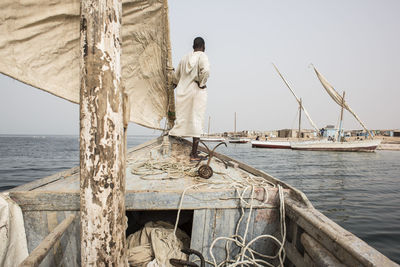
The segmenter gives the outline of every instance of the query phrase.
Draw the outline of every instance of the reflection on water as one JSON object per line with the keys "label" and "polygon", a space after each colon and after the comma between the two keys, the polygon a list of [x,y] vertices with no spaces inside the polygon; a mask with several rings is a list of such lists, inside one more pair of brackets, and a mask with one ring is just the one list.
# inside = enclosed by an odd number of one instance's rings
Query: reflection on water
{"label": "reflection on water", "polygon": [[[264,171],[304,192],[316,208],[348,230],[352,232],[396,262],[400,263],[400,159],[400,152],[394,151],[379,151],[375,153],[355,153],[298,151],[274,149],[263,149],[251,148],[251,144],[228,144],[227,148],[221,146],[216,150]],[[77,136],[0,136],[0,191],[70,168],[79,164],[79,145]],[[128,147],[140,144],[153,138],[148,136],[129,136],[128,141]]]}

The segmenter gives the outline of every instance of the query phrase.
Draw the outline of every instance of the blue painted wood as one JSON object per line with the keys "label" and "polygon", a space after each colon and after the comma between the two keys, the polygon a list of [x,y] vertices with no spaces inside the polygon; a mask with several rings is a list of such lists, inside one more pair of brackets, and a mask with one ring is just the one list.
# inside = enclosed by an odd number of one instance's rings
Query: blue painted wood
{"label": "blue painted wood", "polygon": [[[237,224],[241,215],[241,210],[236,208],[234,209],[206,209],[196,210],[194,213],[191,248],[198,250],[204,255],[207,260],[212,261],[209,251],[211,245],[214,240],[219,237],[230,237],[235,234]],[[260,235],[265,233],[278,235],[279,222],[276,217],[277,209],[253,209],[251,214],[250,221],[248,228],[247,242]],[[264,239],[257,242],[254,247],[258,252],[273,255],[275,246],[271,240]],[[220,241],[216,242],[213,248],[213,254],[218,264],[226,259],[226,251],[225,247],[226,241]],[[245,209],[243,218],[239,228],[239,235],[243,236],[250,213],[249,209]],[[241,250],[235,245],[230,242],[230,252],[231,258],[238,254]],[[191,257],[192,260],[197,257]]]}
{"label": "blue painted wood", "polygon": [[[67,266],[76,267],[80,266],[80,235],[79,212],[71,212],[57,211],[56,213],[57,223],[61,223],[63,219],[73,213],[78,215],[60,239],[60,246],[57,250],[56,246],[52,248],[39,266],[41,267],[62,266]],[[31,253],[43,240],[50,232],[48,221],[48,211],[27,211],[23,212],[28,248],[28,252]]]}

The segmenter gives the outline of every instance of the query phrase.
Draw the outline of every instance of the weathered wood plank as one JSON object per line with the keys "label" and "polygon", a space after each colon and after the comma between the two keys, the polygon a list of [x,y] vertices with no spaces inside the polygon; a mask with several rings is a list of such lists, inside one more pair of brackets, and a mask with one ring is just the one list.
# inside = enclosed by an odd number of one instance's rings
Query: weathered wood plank
{"label": "weathered wood plank", "polygon": [[285,199],[286,214],[296,223],[309,235],[322,245],[345,265],[352,266],[398,266],[398,265],[354,235],[341,227],[340,226],[312,207],[308,208],[289,198]]}
{"label": "weathered wood plank", "polygon": [[[281,240],[279,217],[279,209],[253,209],[252,230],[249,240],[249,241],[261,235],[267,235],[265,234],[273,235],[280,240]],[[275,242],[268,238],[263,238],[256,241],[251,247],[256,251],[263,254],[268,255],[274,255],[278,248]],[[260,257],[255,257],[259,258],[263,259]]]}
{"label": "weathered wood plank", "polygon": [[[236,226],[239,216],[239,209],[216,209],[215,218],[215,238],[224,237],[232,237],[235,233]],[[216,242],[213,248],[213,253],[218,263],[219,263],[225,260],[227,256],[226,253],[225,245],[227,242],[225,239],[220,241]],[[239,249],[231,242],[229,242],[230,249],[229,250],[230,255],[234,255],[238,253]]]}
{"label": "weathered wood plank", "polygon": [[127,156],[135,152],[147,148],[145,149],[149,149],[155,146],[156,145],[161,144],[161,143],[163,140],[163,136],[161,136],[154,139],[150,140],[146,142],[131,148],[127,150]]}
{"label": "weathered wood plank", "polygon": [[[57,265],[60,266],[77,267],[81,266],[81,259],[80,254],[81,250],[80,241],[80,220],[75,219],[67,229],[64,235],[60,238],[61,250],[60,248],[61,253],[60,257],[62,261]],[[64,212],[57,212],[59,221],[62,221],[62,219],[68,217],[73,214],[78,218],[80,213],[76,211],[66,211]]]}
{"label": "weathered wood plank", "polygon": [[293,264],[297,267],[311,267],[305,263],[303,256],[299,253],[294,245],[290,242],[286,241],[284,245],[284,250],[285,248],[286,255]]}
{"label": "weathered wood plank", "polygon": [[8,190],[7,192],[24,191],[30,191],[35,189],[57,181],[76,174],[79,172],[79,167],[76,167],[60,172],[44,178],[30,182],[14,188]]}
{"label": "weathered wood plank", "polygon": [[127,123],[124,119],[124,99],[121,59],[122,39],[121,23],[122,17],[122,0],[81,0],[80,5],[80,126],[80,200],[81,240],[81,260],[83,266],[127,266],[125,226],[126,222],[125,216],[126,138]]}
{"label": "weathered wood plank", "polygon": [[211,243],[215,238],[215,233],[216,213],[215,209],[206,209],[205,212],[205,220],[204,227],[202,251],[203,256],[207,259],[211,260],[211,257],[209,251]]}
{"label": "weathered wood plank", "polygon": [[[79,192],[70,192],[66,193],[39,191],[31,191],[29,192],[10,192],[10,197],[20,206],[23,211],[35,210],[60,211],[77,211],[80,209]],[[177,210],[181,196],[181,192],[143,192],[127,191],[125,203],[127,210]],[[185,195],[182,208],[187,209],[224,208],[236,208],[240,205],[234,190],[216,191],[206,191],[188,191]],[[279,204],[275,188],[271,188],[269,202],[270,208],[276,208]]]}
{"label": "weathered wood plank", "polygon": [[[203,238],[205,223],[205,219],[206,209],[197,209],[199,210],[194,210],[193,217],[192,233],[191,238],[191,248],[203,253]],[[191,257],[191,260],[195,259],[197,257]]]}
{"label": "weathered wood plank", "polygon": [[32,252],[20,265],[20,267],[34,267],[39,266],[39,265],[50,250],[53,246],[56,241],[58,240],[75,218],[75,215],[71,215],[66,219],[53,230]]}
{"label": "weathered wood plank", "polygon": [[[58,217],[58,215],[64,213],[62,212],[50,211],[48,212],[47,213],[47,220],[48,230],[50,234],[59,224]],[[55,265],[60,266],[60,265],[62,258],[62,250],[60,240],[59,238],[58,240],[56,240],[53,246],[52,246],[50,254],[54,257],[54,261]],[[65,218],[62,218],[61,222],[65,220]]]}
{"label": "weathered wood plank", "polygon": [[305,251],[304,256],[304,265],[307,267],[313,267],[317,266],[315,264],[309,255],[309,253],[308,255]]}
{"label": "weathered wood plank", "polygon": [[301,242],[303,245],[308,255],[310,255],[310,256],[317,266],[331,266],[344,267],[345,265],[343,264],[337,259],[327,250],[320,244],[314,239],[304,232],[301,236]]}

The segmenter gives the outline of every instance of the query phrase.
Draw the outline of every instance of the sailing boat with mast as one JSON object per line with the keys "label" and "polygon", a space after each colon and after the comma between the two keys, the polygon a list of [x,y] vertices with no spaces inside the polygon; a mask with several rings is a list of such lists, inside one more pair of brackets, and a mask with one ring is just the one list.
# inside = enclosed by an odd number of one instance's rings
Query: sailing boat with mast
{"label": "sailing boat with mast", "polygon": [[223,142],[226,140],[223,137],[215,136],[210,137],[210,134],[211,116],[209,116],[208,123],[208,127],[207,136],[205,137],[201,137],[201,139],[200,140],[204,142]]}
{"label": "sailing boat with mast", "polygon": [[236,111],[234,114],[234,135],[230,137],[229,142],[230,143],[240,143],[238,144],[248,143],[249,141],[249,139],[245,138],[243,138],[237,135],[236,130],[236,120],[237,116],[236,115]]}
{"label": "sailing boat with mast", "polygon": [[[377,148],[381,141],[382,140],[374,140],[371,132],[369,131],[361,120],[345,101],[345,91],[342,96],[335,90],[333,86],[329,84],[325,77],[313,66],[313,68],[318,78],[326,91],[337,104],[341,107],[340,122],[338,131],[335,139],[331,140],[327,140],[325,139],[316,141],[296,142],[292,142],[291,145],[292,149],[299,150],[329,151],[361,152],[373,152]],[[349,111],[356,119],[368,134],[371,139],[367,140],[355,141],[347,141],[343,139],[342,131],[343,117],[343,113],[345,109]]]}
{"label": "sailing boat with mast", "polygon": [[[26,83],[81,105],[80,166],[20,186],[0,195],[1,232],[0,261],[5,266],[112,266],[145,265],[170,266],[174,263],[194,266],[186,253],[199,255],[204,267],[206,260],[214,266],[247,264],[251,265],[332,266],[399,266],[382,254],[316,210],[301,191],[255,168],[207,148],[199,148],[203,153],[208,152],[208,164],[198,167],[188,156],[192,145],[189,141],[165,135],[126,151],[126,128],[129,120],[151,128],[159,128],[160,119],[174,116],[173,93],[168,71],[172,70],[167,1],[128,0],[124,1],[57,1],[40,0],[28,2],[21,0],[3,0],[0,4],[0,58],[0,72]],[[152,221],[171,219],[176,227],[165,222],[156,227]],[[139,229],[146,225],[153,225],[147,234]],[[125,230],[137,233],[126,241]],[[211,175],[205,177],[201,169],[211,170]],[[157,247],[163,251],[156,253],[150,249]]]}
{"label": "sailing boat with mast", "polygon": [[[299,113],[298,134],[298,139],[302,138],[301,137],[301,120],[302,112],[303,110],[305,114],[313,128],[315,129],[318,134],[319,130],[311,118],[309,114],[305,108],[303,104],[302,99],[297,96],[294,91],[278,69],[275,64],[272,64],[279,75],[283,81],[295,98],[297,102],[299,105]],[[291,145],[289,141],[268,140],[264,141],[263,141],[256,140],[251,142],[252,143],[252,147],[265,148],[290,149]]]}

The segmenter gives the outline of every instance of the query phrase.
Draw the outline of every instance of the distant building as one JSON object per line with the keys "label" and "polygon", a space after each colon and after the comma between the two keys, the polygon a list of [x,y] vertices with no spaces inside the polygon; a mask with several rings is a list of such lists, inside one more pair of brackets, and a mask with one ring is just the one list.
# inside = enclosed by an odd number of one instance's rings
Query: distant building
{"label": "distant building", "polygon": [[[298,130],[290,129],[281,129],[283,130],[278,130],[278,137],[283,138],[297,138],[298,136]],[[312,138],[316,136],[317,136],[317,133],[315,131],[315,130],[306,129],[302,129],[301,132],[301,138]]]}
{"label": "distant building", "polygon": [[281,129],[283,130],[278,130],[278,137],[283,138],[293,138],[297,137],[297,131],[290,129]]}
{"label": "distant building", "polygon": [[335,127],[336,126],[331,125],[327,125],[326,127],[321,130],[323,138],[324,137],[328,137],[326,138],[330,137],[332,138],[336,136],[337,130]]}

